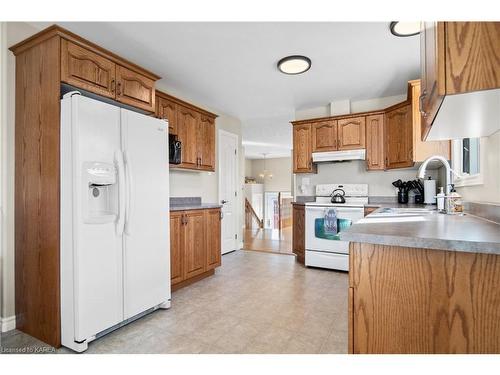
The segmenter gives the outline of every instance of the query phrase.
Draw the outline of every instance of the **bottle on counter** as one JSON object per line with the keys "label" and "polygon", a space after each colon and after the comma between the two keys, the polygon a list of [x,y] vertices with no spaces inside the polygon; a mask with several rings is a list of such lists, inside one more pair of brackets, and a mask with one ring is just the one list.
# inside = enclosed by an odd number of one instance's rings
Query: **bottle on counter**
{"label": "bottle on counter", "polygon": [[437,210],[440,212],[444,212],[445,210],[445,195],[443,187],[439,187],[440,191],[437,195],[436,197],[437,205]]}
{"label": "bottle on counter", "polygon": [[447,204],[448,204],[447,213],[452,214],[458,214],[463,212],[463,209],[462,198],[460,194],[456,192],[455,187],[454,189],[454,184],[451,184],[451,188],[450,193],[448,197]]}

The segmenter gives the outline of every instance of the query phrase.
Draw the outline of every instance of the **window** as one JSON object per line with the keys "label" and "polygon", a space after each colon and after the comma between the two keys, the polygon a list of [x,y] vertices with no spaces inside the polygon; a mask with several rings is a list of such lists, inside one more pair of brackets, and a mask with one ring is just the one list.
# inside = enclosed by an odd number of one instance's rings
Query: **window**
{"label": "window", "polygon": [[452,159],[453,169],[456,173],[455,186],[466,186],[482,184],[481,165],[481,155],[480,138],[465,138],[463,139],[453,141],[453,155]]}

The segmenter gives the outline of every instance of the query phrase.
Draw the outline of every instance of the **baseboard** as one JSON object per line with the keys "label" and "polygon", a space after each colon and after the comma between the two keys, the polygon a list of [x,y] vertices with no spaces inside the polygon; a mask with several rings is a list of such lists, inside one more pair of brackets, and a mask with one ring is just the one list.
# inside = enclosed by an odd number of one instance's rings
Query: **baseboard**
{"label": "baseboard", "polygon": [[9,316],[11,317],[1,318],[0,321],[0,331],[3,332],[7,332],[12,330],[16,328],[16,317],[14,316]]}

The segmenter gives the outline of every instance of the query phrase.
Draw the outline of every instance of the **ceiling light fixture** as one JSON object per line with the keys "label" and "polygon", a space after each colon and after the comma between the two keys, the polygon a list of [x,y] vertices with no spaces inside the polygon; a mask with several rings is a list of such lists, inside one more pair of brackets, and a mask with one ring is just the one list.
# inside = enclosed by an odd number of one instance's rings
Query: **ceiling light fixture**
{"label": "ceiling light fixture", "polygon": [[277,66],[280,71],[285,74],[292,75],[301,74],[309,70],[311,66],[311,61],[308,57],[299,55],[288,56],[283,58],[278,61]]}
{"label": "ceiling light fixture", "polygon": [[404,37],[418,35],[420,32],[421,26],[421,22],[408,22],[394,21],[390,23],[390,32],[394,35],[400,37]]}

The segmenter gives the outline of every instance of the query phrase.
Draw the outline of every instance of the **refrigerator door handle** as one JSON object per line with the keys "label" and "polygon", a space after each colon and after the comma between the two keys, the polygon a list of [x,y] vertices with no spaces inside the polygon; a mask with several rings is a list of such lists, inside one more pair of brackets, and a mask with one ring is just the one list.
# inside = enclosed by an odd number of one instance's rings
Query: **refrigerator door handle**
{"label": "refrigerator door handle", "polygon": [[125,221],[124,230],[125,234],[130,235],[130,219],[131,207],[132,185],[132,178],[129,165],[128,155],[125,150],[124,155],[125,163],[126,194],[127,196],[126,202],[125,215]]}
{"label": "refrigerator door handle", "polygon": [[115,163],[117,164],[118,174],[118,185],[119,207],[119,213],[116,225],[116,229],[117,235],[122,235],[124,230],[125,210],[125,172],[123,154],[121,151],[115,151]]}

